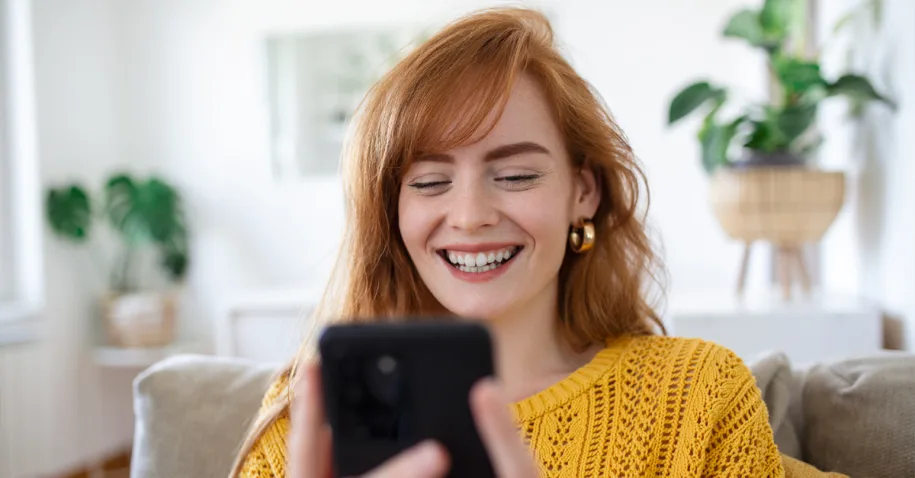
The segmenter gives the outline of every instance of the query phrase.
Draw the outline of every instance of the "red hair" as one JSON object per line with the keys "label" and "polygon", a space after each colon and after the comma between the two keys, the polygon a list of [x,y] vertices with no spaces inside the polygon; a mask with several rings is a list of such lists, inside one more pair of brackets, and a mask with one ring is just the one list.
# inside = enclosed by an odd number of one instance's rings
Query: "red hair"
{"label": "red hair", "polygon": [[[597,239],[591,251],[580,255],[568,250],[561,268],[557,330],[574,346],[584,347],[625,334],[650,334],[665,328],[646,296],[650,282],[656,283],[663,269],[653,251],[640,208],[643,193],[646,206],[648,195],[642,170],[624,136],[597,93],[558,52],[548,19],[539,12],[517,8],[498,8],[475,12],[450,24],[406,56],[372,87],[357,112],[343,160],[348,229],[333,279],[315,316],[317,321],[375,321],[439,315],[445,311],[419,277],[400,235],[397,216],[400,184],[413,159],[427,152],[439,152],[479,140],[489,132],[481,128],[493,108],[502,110],[519,75],[529,74],[538,82],[552,107],[574,168],[591,168],[601,185],[601,202],[593,221]],[[261,432],[289,403],[282,403],[262,416],[243,450],[242,458]]]}
{"label": "red hair", "polygon": [[529,74],[538,82],[552,107],[574,168],[591,168],[602,185],[601,204],[593,220],[598,235],[592,251],[581,255],[568,251],[561,269],[559,307],[562,332],[573,345],[585,346],[623,334],[645,334],[663,326],[651,305],[647,302],[644,283],[662,270],[654,254],[639,207],[640,195],[647,194],[643,173],[625,137],[594,90],[557,51],[549,21],[540,13],[527,9],[501,8],[481,11],[456,20],[403,59],[370,90],[357,115],[350,146],[343,157],[349,225],[343,258],[336,271],[343,274],[340,294],[327,302],[321,318],[339,321],[360,321],[441,314],[442,308],[423,283],[410,260],[399,233],[397,215],[400,183],[412,160],[426,152],[443,151],[481,139],[489,131],[480,128],[492,110],[504,108],[518,75]]}

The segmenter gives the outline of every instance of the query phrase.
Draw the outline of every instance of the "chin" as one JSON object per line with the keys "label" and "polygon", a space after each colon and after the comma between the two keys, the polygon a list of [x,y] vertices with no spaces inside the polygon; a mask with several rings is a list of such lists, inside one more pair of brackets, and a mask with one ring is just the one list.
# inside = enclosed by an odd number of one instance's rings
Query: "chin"
{"label": "chin", "polygon": [[462,301],[457,298],[451,298],[453,299],[440,302],[453,314],[462,318],[482,320],[488,322],[505,315],[510,308],[506,305],[494,305],[491,301],[481,300],[482,303],[468,303],[466,300]]}

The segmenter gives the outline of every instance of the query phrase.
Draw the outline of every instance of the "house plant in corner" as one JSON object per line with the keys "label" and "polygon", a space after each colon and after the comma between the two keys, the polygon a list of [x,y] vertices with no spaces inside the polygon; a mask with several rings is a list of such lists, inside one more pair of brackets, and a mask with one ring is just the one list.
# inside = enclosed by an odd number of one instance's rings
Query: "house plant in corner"
{"label": "house plant in corner", "polygon": [[[156,347],[168,345],[173,341],[176,317],[177,287],[188,272],[188,230],[180,196],[170,184],[155,177],[143,180],[121,173],[111,176],[105,184],[100,199],[95,199],[79,184],[71,184],[49,189],[46,196],[45,213],[51,228],[58,237],[87,246],[93,236],[101,236],[103,232],[113,232],[116,253],[108,265],[110,273],[108,289],[102,300],[103,317],[110,345],[121,347]],[[155,254],[159,271],[165,278],[166,287],[152,287],[143,275],[142,262],[150,253]],[[99,223],[108,226],[108,231],[99,230]]]}
{"label": "house plant in corner", "polygon": [[[737,286],[737,294],[742,294],[751,244],[759,240],[772,243],[776,247],[780,282],[785,299],[791,296],[792,275],[799,279],[805,291],[809,291],[809,280],[800,247],[806,243],[817,242],[831,225],[844,203],[845,175],[839,171],[826,171],[812,165],[813,156],[822,139],[814,126],[820,104],[837,97],[850,101],[852,110],[858,112],[869,103],[881,103],[894,109],[892,102],[877,91],[864,76],[848,73],[830,79],[823,76],[818,59],[809,54],[805,40],[807,0],[765,0],[760,10],[747,9],[739,11],[729,19],[723,31],[723,37],[741,40],[763,52],[770,74],[770,99],[765,103],[732,105],[728,89],[706,81],[697,81],[687,86],[674,96],[669,107],[668,124],[672,125],[696,113],[704,114],[698,134],[703,169],[710,175],[710,197],[713,210],[721,226],[730,237],[746,243]],[[725,117],[726,109],[737,111]]]}

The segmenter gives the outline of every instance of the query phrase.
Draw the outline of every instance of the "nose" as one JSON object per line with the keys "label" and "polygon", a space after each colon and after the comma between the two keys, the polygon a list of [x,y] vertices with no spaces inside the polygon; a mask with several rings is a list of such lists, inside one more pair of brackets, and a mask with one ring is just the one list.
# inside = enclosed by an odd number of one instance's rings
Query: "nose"
{"label": "nose", "polygon": [[447,222],[449,226],[467,232],[473,232],[483,227],[496,225],[499,219],[498,211],[486,187],[482,185],[470,183],[452,190],[451,200],[448,205]]}

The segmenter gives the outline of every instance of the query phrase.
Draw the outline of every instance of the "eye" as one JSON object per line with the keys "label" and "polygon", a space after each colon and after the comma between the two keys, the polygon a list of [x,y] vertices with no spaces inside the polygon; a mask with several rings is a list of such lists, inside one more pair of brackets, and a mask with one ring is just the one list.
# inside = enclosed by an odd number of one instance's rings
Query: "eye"
{"label": "eye", "polygon": [[423,182],[421,181],[417,181],[409,184],[410,187],[417,189],[426,189],[435,187],[443,185],[450,183],[450,181],[427,181]]}
{"label": "eye", "polygon": [[543,176],[536,174],[523,174],[521,175],[513,175],[503,176],[495,178],[495,181],[504,184],[510,188],[523,188],[530,185]]}
{"label": "eye", "polygon": [[451,181],[441,180],[435,181],[414,181],[408,184],[408,187],[421,193],[428,194],[433,194],[439,192],[452,182]]}

